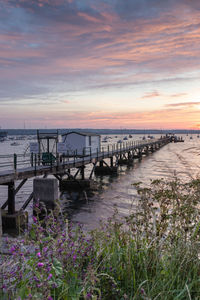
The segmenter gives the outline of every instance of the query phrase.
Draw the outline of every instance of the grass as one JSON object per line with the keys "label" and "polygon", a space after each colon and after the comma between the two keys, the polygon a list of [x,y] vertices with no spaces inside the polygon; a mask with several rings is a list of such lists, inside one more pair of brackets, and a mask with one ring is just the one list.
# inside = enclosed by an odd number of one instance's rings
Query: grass
{"label": "grass", "polygon": [[[134,184],[138,192],[138,200],[137,211],[125,218],[121,219],[116,211],[107,223],[101,223],[98,229],[86,234],[80,224],[74,229],[65,221],[57,217],[59,210],[46,216],[42,222],[35,216],[32,224],[22,240],[13,245],[8,245],[11,255],[1,266],[1,286],[0,299],[61,299],[65,300],[78,299],[106,299],[110,300],[125,299],[143,299],[147,300],[154,299],[200,299],[200,208],[199,204],[200,194],[200,180],[194,180],[183,184],[176,178],[170,182],[159,180],[153,181],[148,189],[140,184]],[[40,209],[36,207],[39,213]]]}

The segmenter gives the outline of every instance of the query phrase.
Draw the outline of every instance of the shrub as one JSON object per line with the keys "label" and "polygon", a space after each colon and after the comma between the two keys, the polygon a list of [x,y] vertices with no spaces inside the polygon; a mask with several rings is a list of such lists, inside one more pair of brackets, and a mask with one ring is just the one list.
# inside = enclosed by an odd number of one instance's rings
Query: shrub
{"label": "shrub", "polygon": [[37,217],[33,217],[33,223],[25,234],[23,239],[14,244],[9,246],[11,257],[7,258],[1,266],[2,282],[2,290],[1,299],[112,299],[200,299],[200,270],[199,251],[200,229],[199,204],[200,194],[199,179],[186,183],[181,183],[177,178],[170,182],[162,180],[153,181],[148,189],[140,184],[135,184],[138,194],[137,210],[124,218],[120,218],[116,210],[113,216],[105,223],[101,222],[98,229],[85,234],[81,225],[74,227],[61,219],[55,211],[41,220]]}

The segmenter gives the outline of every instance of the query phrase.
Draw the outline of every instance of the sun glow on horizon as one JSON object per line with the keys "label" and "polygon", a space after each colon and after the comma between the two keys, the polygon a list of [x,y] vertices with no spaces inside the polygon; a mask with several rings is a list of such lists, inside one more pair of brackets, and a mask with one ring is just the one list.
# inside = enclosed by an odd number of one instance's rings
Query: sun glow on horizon
{"label": "sun glow on horizon", "polygon": [[200,122],[199,86],[200,66],[200,40],[199,15],[200,3],[176,0],[173,2],[168,0],[158,3],[152,0],[137,1],[133,0],[120,0],[116,3],[110,0],[103,1],[100,6],[97,0],[81,2],[77,0],[67,1],[24,0],[20,1],[2,1],[0,13],[0,38],[1,42],[0,53],[1,70],[0,77],[0,125],[5,128],[20,128],[24,118],[28,119],[32,127],[46,126],[50,128],[61,127],[119,128],[123,127],[136,128],[190,128],[199,126]]}

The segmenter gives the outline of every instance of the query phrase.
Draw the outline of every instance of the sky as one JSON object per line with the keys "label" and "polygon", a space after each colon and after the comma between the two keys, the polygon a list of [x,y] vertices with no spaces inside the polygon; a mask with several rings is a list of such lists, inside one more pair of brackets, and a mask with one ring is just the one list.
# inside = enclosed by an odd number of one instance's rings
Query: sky
{"label": "sky", "polygon": [[200,129],[200,0],[0,0],[0,128],[106,128],[131,129]]}

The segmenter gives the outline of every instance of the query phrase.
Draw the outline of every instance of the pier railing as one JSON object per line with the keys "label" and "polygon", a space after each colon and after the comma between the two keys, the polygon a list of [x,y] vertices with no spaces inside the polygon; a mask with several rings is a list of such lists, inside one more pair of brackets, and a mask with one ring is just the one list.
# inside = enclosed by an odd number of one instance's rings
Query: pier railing
{"label": "pier railing", "polygon": [[42,158],[42,154],[34,154],[32,153],[24,155],[22,154],[18,154],[0,155],[0,172],[7,171],[12,171],[16,172],[20,169],[31,167],[34,168],[38,168],[38,166],[52,166],[64,164],[74,164],[74,166],[79,162],[87,163],[92,162],[96,159],[97,160],[110,157],[114,155],[119,154],[123,152],[141,148],[141,147],[150,146],[160,142],[162,143],[165,141],[170,141],[170,138],[164,137],[165,138],[137,141],[129,141],[120,143],[110,144],[103,146],[99,149],[97,147],[96,151],[92,151],[90,147],[86,152],[84,148],[82,155],[76,153],[79,151],[75,150],[72,154],[68,155],[67,153],[63,154],[56,154],[54,153],[45,160]]}

